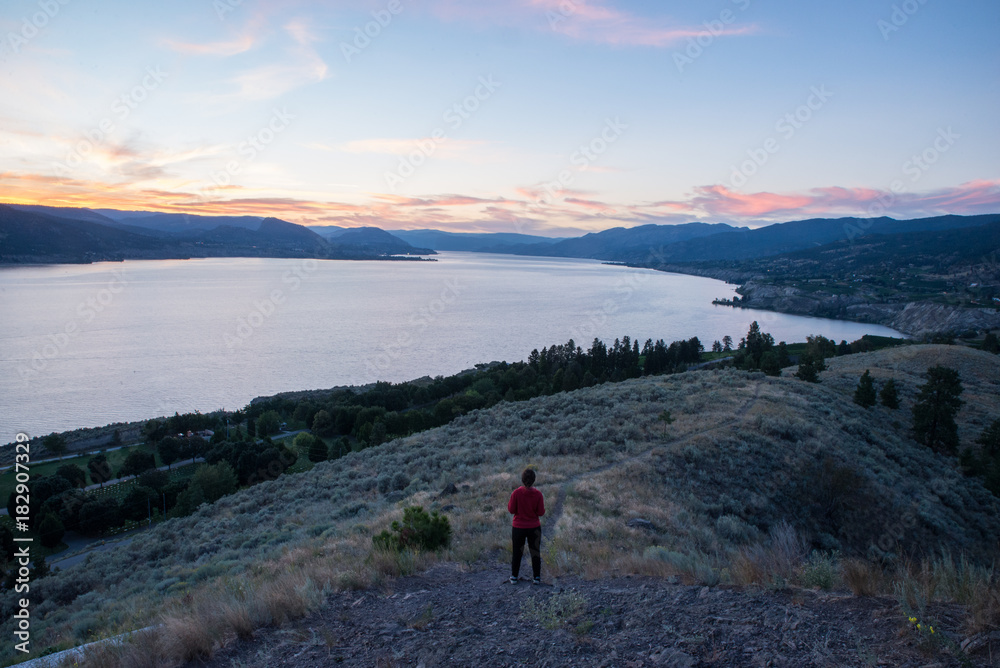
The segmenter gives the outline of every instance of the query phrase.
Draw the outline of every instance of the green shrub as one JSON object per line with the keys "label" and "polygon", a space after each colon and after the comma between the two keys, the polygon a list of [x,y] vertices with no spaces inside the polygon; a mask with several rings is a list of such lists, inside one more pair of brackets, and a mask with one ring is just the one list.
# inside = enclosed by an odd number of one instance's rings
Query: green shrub
{"label": "green shrub", "polygon": [[802,568],[801,579],[803,586],[812,588],[817,587],[824,590],[829,590],[834,586],[837,569],[837,559],[836,554],[830,554],[814,551]]}
{"label": "green shrub", "polygon": [[528,598],[523,605],[522,612],[525,616],[536,621],[545,629],[554,630],[568,625],[576,620],[586,611],[587,601],[583,596],[574,591],[568,591],[555,594],[545,601],[539,602],[533,597]]}
{"label": "green shrub", "polygon": [[372,538],[375,547],[390,550],[401,551],[409,549],[437,550],[450,544],[451,536],[451,527],[447,517],[439,515],[436,511],[429,515],[421,506],[413,506],[405,509],[402,524],[398,521],[392,522],[391,531],[384,531]]}

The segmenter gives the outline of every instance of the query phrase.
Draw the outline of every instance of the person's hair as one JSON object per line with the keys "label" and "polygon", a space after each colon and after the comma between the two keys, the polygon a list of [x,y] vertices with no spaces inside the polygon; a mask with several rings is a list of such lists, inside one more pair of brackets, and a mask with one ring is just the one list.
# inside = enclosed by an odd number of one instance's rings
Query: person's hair
{"label": "person's hair", "polygon": [[521,477],[522,482],[525,487],[530,487],[534,484],[536,477],[536,473],[531,469],[529,468],[524,470]]}

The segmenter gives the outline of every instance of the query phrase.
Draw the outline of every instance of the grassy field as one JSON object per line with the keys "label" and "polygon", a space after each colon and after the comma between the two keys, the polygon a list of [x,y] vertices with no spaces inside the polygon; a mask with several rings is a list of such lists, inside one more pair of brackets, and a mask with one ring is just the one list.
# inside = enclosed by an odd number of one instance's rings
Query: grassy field
{"label": "grassy field", "polygon": [[[909,439],[910,407],[925,368],[939,363],[958,369],[966,390],[958,424],[963,444],[971,444],[988,421],[1000,415],[1000,357],[956,346],[908,346],[830,360],[817,385],[783,377],[728,370],[696,372],[604,385],[474,412],[445,426],[347,456],[228,496],[188,517],[164,522],[127,546],[93,555],[86,565],[33,583],[34,646],[58,648],[161,622],[155,642],[163,656],[190,659],[197,629],[210,629],[215,639],[293,617],[322,604],[324,590],[371,586],[439,557],[475,567],[509,559],[507,498],[524,466],[536,468],[549,512],[543,520],[543,560],[546,574],[573,573],[595,578],[610,574],[673,575],[690,582],[768,587],[790,584],[899,595],[904,601],[953,600],[969,606],[968,629],[1000,624],[1000,598],[994,566],[1000,533],[1000,500],[957,470],[956,461],[934,453]],[[394,556],[372,551],[372,538],[413,504],[446,511],[455,534],[451,547],[439,556]],[[859,376],[867,368],[879,383],[892,376],[900,387],[902,409],[861,408],[850,400]],[[666,427],[656,417],[668,409],[677,421]],[[1,658],[14,658],[8,644]],[[440,494],[453,483],[457,493]]]}

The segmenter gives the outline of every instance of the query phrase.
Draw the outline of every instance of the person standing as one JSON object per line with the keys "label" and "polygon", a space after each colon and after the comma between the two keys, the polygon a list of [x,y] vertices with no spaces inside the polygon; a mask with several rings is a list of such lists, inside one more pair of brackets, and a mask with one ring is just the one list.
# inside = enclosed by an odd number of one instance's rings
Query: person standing
{"label": "person standing", "polygon": [[513,515],[512,530],[512,558],[510,584],[517,584],[525,540],[527,541],[533,570],[533,584],[540,584],[541,558],[540,550],[541,526],[539,518],[545,514],[543,494],[533,486],[537,475],[529,468],[522,473],[521,479],[523,484],[511,494],[508,504],[508,511]]}

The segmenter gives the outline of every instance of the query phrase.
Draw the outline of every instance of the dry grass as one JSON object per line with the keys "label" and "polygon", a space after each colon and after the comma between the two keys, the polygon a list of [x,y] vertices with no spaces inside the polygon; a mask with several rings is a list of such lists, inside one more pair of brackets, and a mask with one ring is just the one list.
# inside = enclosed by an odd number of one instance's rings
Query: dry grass
{"label": "dry grass", "polygon": [[988,585],[977,590],[968,603],[969,609],[969,616],[968,620],[970,632],[975,632],[1000,629],[1000,585],[995,580]]}
{"label": "dry grass", "polygon": [[956,603],[966,606],[969,612],[965,622],[970,633],[1000,629],[1000,576],[994,567],[985,567],[970,563],[965,557],[956,560],[947,552],[940,556],[904,564],[892,579],[892,588],[903,607],[920,612],[929,604],[936,601]]}
{"label": "dry grass", "polygon": [[885,580],[882,569],[869,561],[860,559],[848,559],[841,562],[842,579],[853,594],[860,597],[874,597],[884,592]]}
{"label": "dry grass", "polygon": [[150,631],[162,633],[169,641],[170,653],[180,661],[187,662],[202,658],[207,658],[213,655],[217,640],[221,640],[217,634],[219,619],[212,619],[203,613],[189,616],[167,616],[159,630]]}
{"label": "dry grass", "polygon": [[733,580],[736,584],[747,585],[783,586],[794,581],[801,568],[805,558],[805,549],[795,529],[786,522],[781,522],[770,530],[768,544],[758,544],[741,548],[732,560],[730,571]]}

